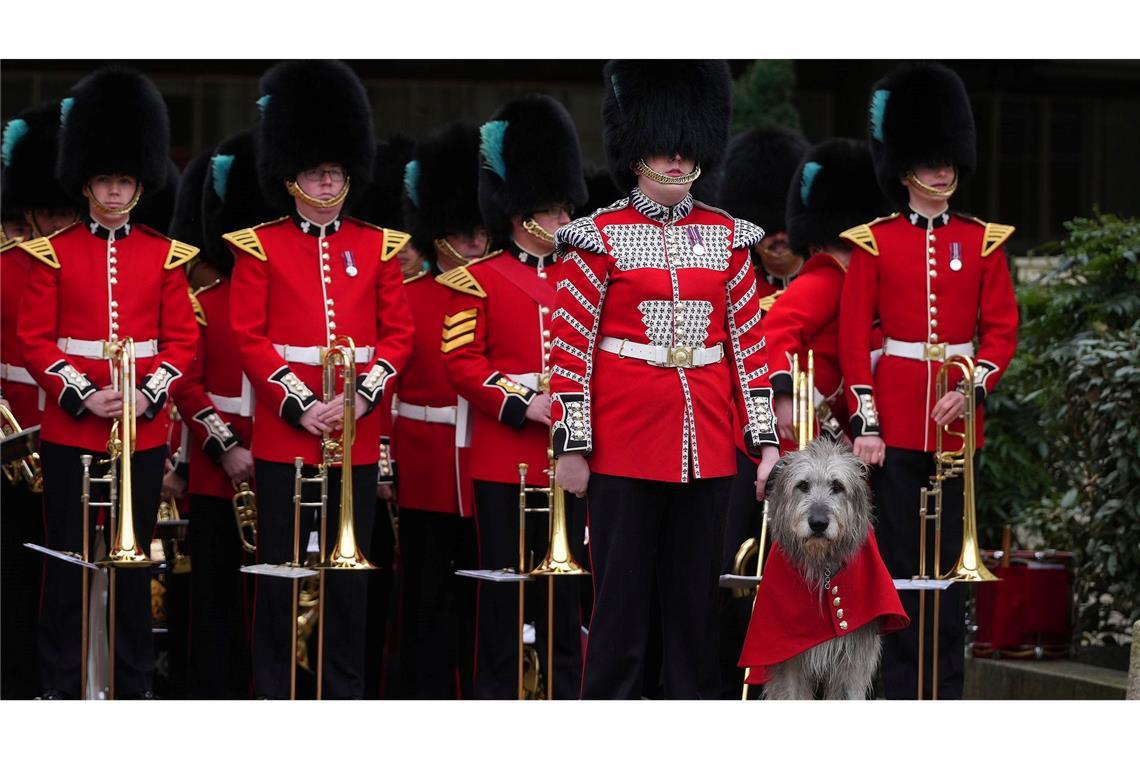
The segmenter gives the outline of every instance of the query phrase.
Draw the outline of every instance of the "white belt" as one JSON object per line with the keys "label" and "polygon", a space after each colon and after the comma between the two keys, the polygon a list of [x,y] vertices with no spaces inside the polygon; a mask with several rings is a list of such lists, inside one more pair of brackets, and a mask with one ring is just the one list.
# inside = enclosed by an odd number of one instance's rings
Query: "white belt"
{"label": "white belt", "polygon": [[943,343],[908,342],[885,338],[883,346],[883,356],[894,356],[925,361],[934,361],[941,362],[954,355],[960,355],[968,357],[974,357],[973,343],[959,343],[955,344]]}
{"label": "white belt", "polygon": [[[273,344],[274,349],[285,361],[316,366],[322,366],[321,354],[326,348],[322,346],[296,346],[277,344]],[[355,360],[357,364],[366,364],[373,358],[375,350],[374,346],[363,346],[355,348]]]}
{"label": "white belt", "polygon": [[724,358],[723,345],[719,343],[711,347],[688,347],[680,346],[668,347],[644,344],[605,336],[599,343],[599,349],[615,354],[623,358],[636,358],[655,366],[693,368],[718,363]]}
{"label": "white belt", "polygon": [[8,364],[0,364],[0,378],[6,381],[25,384],[34,386],[38,384],[26,368]]}
{"label": "white belt", "polygon": [[[83,340],[71,338],[58,338],[57,343],[58,347],[65,353],[70,355],[96,359],[106,359],[105,348],[112,342],[101,340]],[[158,343],[157,339],[134,341],[134,353],[136,358],[148,358],[153,356],[157,353]]]}
{"label": "white belt", "polygon": [[397,415],[401,418],[450,425],[456,425],[457,419],[457,406],[438,407],[422,406],[399,401],[397,405]]}
{"label": "white belt", "polygon": [[224,412],[224,413],[241,416],[250,416],[246,407],[243,412],[243,399],[241,396],[237,397],[226,397],[211,393],[206,393],[216,411]]}

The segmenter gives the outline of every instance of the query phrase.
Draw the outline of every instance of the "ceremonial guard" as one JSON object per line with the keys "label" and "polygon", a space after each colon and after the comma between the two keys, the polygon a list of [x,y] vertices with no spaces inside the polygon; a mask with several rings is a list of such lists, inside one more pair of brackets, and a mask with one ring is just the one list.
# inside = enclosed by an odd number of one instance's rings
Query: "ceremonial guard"
{"label": "ceremonial guard", "polygon": [[[604,142],[612,174],[628,197],[558,231],[563,270],[551,326],[552,414],[558,481],[568,492],[589,495],[590,550],[595,597],[584,667],[583,698],[639,698],[654,577],[661,592],[665,695],[670,698],[716,697],[718,693],[716,599],[728,490],[736,471],[735,446],[740,436],[760,459],[755,490],[760,494],[778,454],[756,280],[749,253],[765,233],[755,225],[694,201],[688,190],[702,171],[714,171],[727,143],[731,106],[731,81],[726,62],[610,62],[604,69]],[[733,406],[742,426],[734,425]]]}
{"label": "ceremonial guard", "polygon": [[[334,398],[322,401],[322,362],[326,348],[342,337],[355,342],[356,396],[350,401],[355,419],[355,442],[351,447],[355,538],[366,557],[375,514],[381,416],[372,413],[390,380],[402,369],[411,347],[412,325],[395,255],[408,236],[355,220],[341,213],[370,182],[375,148],[371,112],[363,85],[349,67],[336,61],[279,63],[261,79],[260,119],[254,134],[259,179],[266,201],[288,213],[287,217],[223,235],[235,254],[230,297],[231,324],[245,374],[255,393],[253,447],[258,495],[258,562],[277,564],[292,560],[294,549],[294,458],[303,458],[306,477],[313,477],[322,459],[322,435],[335,435],[346,415],[339,376]],[[333,698],[360,698],[364,691],[366,574],[345,571],[328,573],[324,606],[324,695]],[[262,577],[257,584],[253,650],[254,696],[279,699],[289,695],[294,653],[290,651],[292,607],[289,582]],[[328,480],[328,547],[335,545],[340,513],[340,467],[331,467]],[[305,543],[317,515],[306,509],[301,519],[300,542]],[[318,501],[316,487],[302,494],[305,502]]]}
{"label": "ceremonial guard", "polygon": [[[94,456],[93,476],[102,472],[113,425],[124,410],[123,392],[134,395],[137,418],[132,461],[133,529],[145,553],[154,529],[166,455],[167,399],[171,388],[185,372],[195,352],[197,334],[182,267],[198,250],[132,222],[129,215],[143,193],[160,191],[166,176],[169,129],[163,97],[149,80],[132,71],[108,66],[81,80],[63,102],[57,177],[67,192],[88,202],[87,217],[51,236],[23,242],[20,247],[38,261],[28,278],[18,328],[27,368],[47,394],[41,429],[46,541],[50,549],[78,552],[83,548],[80,455]],[[80,570],[55,559],[47,561],[40,625],[39,656],[45,698],[80,697]],[[117,573],[116,696],[151,697],[154,665],[149,572],[136,570]],[[113,390],[107,349],[124,339],[133,339],[138,388]]]}
{"label": "ceremonial guard", "polygon": [[434,278],[486,255],[489,241],[478,206],[479,130],[471,124],[453,124],[418,142],[404,178],[407,227],[412,235],[411,246],[423,253],[432,270],[412,275],[403,281],[416,326],[414,347],[405,372],[397,379],[394,442],[395,459],[399,464],[396,495],[400,510],[400,533],[402,566],[400,675],[394,697],[447,699],[472,696],[472,669],[474,662],[475,584],[454,575],[456,569],[474,568],[477,563],[469,477],[460,477],[455,442],[457,394],[448,381],[439,339],[452,290]]}
{"label": "ceremonial guard", "polygon": [[[519,463],[528,464],[527,485],[547,486],[549,427],[549,396],[539,385],[550,346],[556,284],[561,275],[554,258],[554,232],[569,221],[572,208],[586,199],[578,136],[570,116],[562,105],[546,95],[525,95],[504,105],[481,127],[479,201],[483,218],[497,251],[477,262],[442,274],[437,280],[452,290],[442,325],[442,350],[449,381],[459,395],[457,437],[460,458],[469,450],[470,475],[474,480],[474,511],[481,568],[495,570],[517,566],[519,554]],[[518,640],[516,588],[480,581],[477,605],[477,644],[474,683],[476,698],[515,698]],[[553,679],[555,698],[576,698],[581,670],[580,621],[576,579],[560,579],[555,582]],[[537,642],[545,641],[546,611],[545,584],[533,583],[527,600],[528,619],[537,621]],[[545,552],[547,529],[544,519],[528,519],[528,547],[540,559]],[[538,646],[543,672],[550,673],[543,646]]]}
{"label": "ceremonial guard", "polygon": [[[955,72],[936,63],[900,67],[875,85],[870,98],[869,138],[878,184],[902,212],[855,227],[840,235],[856,246],[844,284],[840,316],[840,360],[856,455],[872,467],[871,480],[879,516],[877,531],[882,555],[893,577],[911,578],[918,570],[919,494],[934,470],[935,426],[957,421],[965,406],[965,393],[972,387],[975,400],[983,403],[1010,362],[1016,349],[1018,313],[1004,247],[1014,228],[951,212],[948,204],[959,183],[975,170],[975,125],[967,92]],[[942,593],[939,698],[960,698],[963,678],[964,618],[962,590],[955,586]],[[887,698],[914,698],[916,685],[918,626],[884,639],[883,674]],[[944,487],[942,523],[943,557],[957,557],[962,541],[962,493],[953,480]],[[942,362],[955,354],[972,357],[977,368],[973,379],[951,374],[949,392],[936,399],[934,382]],[[872,336],[876,319],[881,324],[883,356],[872,369]],[[916,620],[916,595],[903,594],[907,613]],[[979,411],[975,427],[981,444],[982,416]]]}
{"label": "ceremonial guard", "polygon": [[[6,437],[18,427],[25,429],[40,424],[39,389],[24,361],[16,330],[24,286],[35,260],[21,252],[17,245],[22,240],[51,234],[77,220],[76,202],[66,195],[54,176],[61,102],[52,100],[26,110],[5,125],[3,136],[2,205],[5,221],[0,260],[0,316],[0,402],[14,415],[14,426],[6,418],[2,427]],[[27,472],[33,479],[4,477],[2,484],[4,509],[0,512],[0,578],[0,606],[7,621],[0,654],[2,698],[28,698],[38,694],[35,649],[35,624],[39,605],[42,557],[23,548],[23,542],[42,543],[42,499],[34,468]]]}
{"label": "ceremonial guard", "polygon": [[[836,440],[848,438],[850,430],[839,357],[839,305],[853,245],[838,235],[860,222],[887,213],[890,204],[877,186],[869,149],[864,142],[836,137],[811,148],[794,174],[787,196],[788,244],[794,253],[807,259],[799,275],[774,304],[765,319],[771,378],[782,446],[794,448],[797,439],[792,427],[793,357],[798,357],[800,371],[807,372],[809,350],[813,354],[814,388],[808,390],[820,430],[811,430],[812,438],[821,433]],[[877,329],[872,339],[872,350],[881,347]]]}
{"label": "ceremonial guard", "polygon": [[201,283],[193,291],[201,337],[196,358],[174,398],[189,432],[190,541],[193,551],[191,641],[191,694],[203,698],[240,698],[249,696],[249,664],[245,586],[240,570],[245,555],[235,521],[232,499],[245,483],[256,492],[251,451],[253,400],[240,363],[233,360],[239,353],[230,320],[230,280],[235,258],[221,235],[256,223],[273,215],[259,188],[252,132],[243,132],[220,143],[208,161],[204,178],[199,182],[204,242],[192,279]]}

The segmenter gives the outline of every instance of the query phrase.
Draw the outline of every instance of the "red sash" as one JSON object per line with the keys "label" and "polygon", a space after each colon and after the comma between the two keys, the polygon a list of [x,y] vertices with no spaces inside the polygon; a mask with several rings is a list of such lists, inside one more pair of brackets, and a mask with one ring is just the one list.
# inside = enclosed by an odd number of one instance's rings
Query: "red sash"
{"label": "red sash", "polygon": [[487,260],[482,266],[494,269],[513,285],[539,305],[553,308],[556,294],[556,290],[553,284],[547,280],[538,277],[534,269],[518,261],[508,253]]}

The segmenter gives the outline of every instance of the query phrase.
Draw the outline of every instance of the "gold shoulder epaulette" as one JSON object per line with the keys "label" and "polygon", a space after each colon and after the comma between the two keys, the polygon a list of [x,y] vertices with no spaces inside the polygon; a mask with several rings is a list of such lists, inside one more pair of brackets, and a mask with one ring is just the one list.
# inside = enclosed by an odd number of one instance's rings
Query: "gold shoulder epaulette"
{"label": "gold shoulder epaulette", "polygon": [[406,285],[424,278],[428,275],[428,271],[421,271],[413,275],[408,277],[403,280],[403,284]]}
{"label": "gold shoulder epaulette", "polygon": [[451,270],[438,276],[436,281],[456,291],[481,298],[485,298],[487,294],[473,275],[468,271],[468,267],[462,266]]}
{"label": "gold shoulder epaulette", "polygon": [[188,294],[197,323],[204,327],[208,326],[205,312],[198,299],[196,293],[193,289],[188,289]]}
{"label": "gold shoulder epaulette", "polygon": [[381,261],[387,261],[394,257],[407,244],[411,237],[408,233],[402,231],[386,228],[381,228],[384,235],[384,244],[381,256]]}
{"label": "gold shoulder epaulette", "polygon": [[255,231],[256,228],[245,228],[245,229],[223,234],[222,238],[236,247],[262,261],[267,261],[267,256]]}
{"label": "gold shoulder epaulette", "polygon": [[840,233],[839,237],[849,241],[869,253],[875,256],[879,255],[876,241],[870,224],[863,224]]}
{"label": "gold shoulder epaulette", "polygon": [[53,269],[60,269],[61,265],[55,251],[49,237],[40,237],[18,243],[18,246],[35,258],[46,264]]}
{"label": "gold shoulder epaulette", "polygon": [[983,235],[983,242],[982,257],[986,257],[1002,246],[1009,238],[1015,230],[1013,226],[991,223],[985,223],[985,227]]}
{"label": "gold shoulder epaulette", "polygon": [[765,297],[759,299],[758,303],[760,311],[767,312],[771,310],[779,296],[785,291],[780,290]]}
{"label": "gold shoulder epaulette", "polygon": [[171,239],[171,243],[164,267],[166,269],[173,269],[185,264],[192,260],[199,252],[198,248],[187,244],[177,240]]}

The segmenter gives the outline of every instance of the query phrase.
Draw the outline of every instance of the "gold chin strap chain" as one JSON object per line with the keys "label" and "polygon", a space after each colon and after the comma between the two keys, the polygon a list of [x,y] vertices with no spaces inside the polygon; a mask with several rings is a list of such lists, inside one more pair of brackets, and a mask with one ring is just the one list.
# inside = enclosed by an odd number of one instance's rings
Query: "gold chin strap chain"
{"label": "gold chin strap chain", "polygon": [[666,185],[686,185],[695,182],[701,174],[700,164],[696,165],[693,171],[687,174],[676,177],[672,177],[658,172],[649,167],[644,160],[639,160],[632,168],[634,172],[652,181]]}
{"label": "gold chin strap chain", "polygon": [[952,196],[956,190],[958,185],[957,172],[953,181],[945,190],[938,190],[920,181],[916,176],[913,171],[908,171],[905,176],[906,180],[913,188],[926,195],[935,198],[948,198]]}
{"label": "gold chin strap chain", "polygon": [[344,201],[350,189],[350,179],[346,177],[344,187],[337,195],[330,199],[326,200],[320,200],[309,195],[300,188],[294,180],[285,180],[285,186],[290,195],[299,199],[306,204],[316,208],[326,209],[336,206]]}
{"label": "gold chin strap chain", "polygon": [[538,239],[546,243],[554,243],[555,239],[553,234],[552,234],[540,225],[531,216],[523,220],[522,225],[526,231]]}
{"label": "gold chin strap chain", "polygon": [[[438,238],[433,241],[437,253],[458,266],[464,266],[475,259],[468,259],[458,252],[454,248],[445,238]],[[486,254],[489,243],[488,243],[480,257]]]}
{"label": "gold chin strap chain", "polygon": [[105,206],[96,199],[90,188],[90,183],[86,184],[83,189],[83,194],[100,213],[112,216],[124,216],[130,213],[140,200],[143,190],[143,185],[140,180],[137,185],[134,195],[130,201],[123,207],[116,209],[112,209]]}

